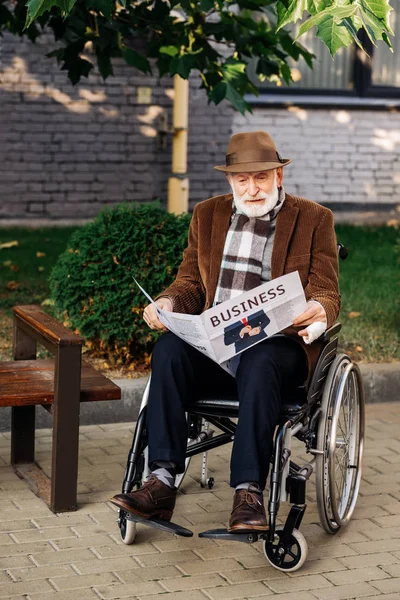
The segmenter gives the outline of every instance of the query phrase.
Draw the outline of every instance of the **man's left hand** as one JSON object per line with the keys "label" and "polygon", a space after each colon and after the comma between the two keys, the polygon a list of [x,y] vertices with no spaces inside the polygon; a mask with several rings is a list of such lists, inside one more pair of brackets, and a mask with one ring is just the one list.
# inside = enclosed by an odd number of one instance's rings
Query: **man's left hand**
{"label": "man's left hand", "polygon": [[[295,326],[307,326],[315,322],[320,321],[326,323],[327,321],[326,313],[324,309],[320,303],[315,301],[311,301],[307,302],[307,306],[306,310],[300,315],[294,319],[293,324]],[[303,336],[307,335],[306,329],[298,331],[298,335]]]}

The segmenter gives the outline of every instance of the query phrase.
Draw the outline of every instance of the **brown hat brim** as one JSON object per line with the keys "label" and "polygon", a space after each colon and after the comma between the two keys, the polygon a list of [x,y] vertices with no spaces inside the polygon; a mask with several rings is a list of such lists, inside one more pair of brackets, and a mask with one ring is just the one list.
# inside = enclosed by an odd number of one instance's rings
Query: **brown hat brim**
{"label": "brown hat brim", "polygon": [[247,162],[239,163],[228,166],[224,165],[220,166],[214,166],[214,169],[220,171],[232,173],[253,172],[272,170],[281,167],[283,167],[291,163],[291,159],[282,159],[282,162]]}

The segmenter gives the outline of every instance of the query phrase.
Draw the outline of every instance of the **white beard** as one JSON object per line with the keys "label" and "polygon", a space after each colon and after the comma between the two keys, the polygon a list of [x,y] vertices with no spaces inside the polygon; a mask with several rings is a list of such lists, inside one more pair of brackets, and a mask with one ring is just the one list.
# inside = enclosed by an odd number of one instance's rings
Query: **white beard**
{"label": "white beard", "polygon": [[[279,199],[279,190],[276,184],[276,172],[274,175],[273,191],[268,194],[265,192],[260,191],[255,198],[246,193],[241,196],[236,193],[231,182],[234,203],[238,212],[242,213],[249,217],[262,217],[271,211],[276,205]],[[247,201],[264,199],[263,204],[257,204],[253,205]]]}

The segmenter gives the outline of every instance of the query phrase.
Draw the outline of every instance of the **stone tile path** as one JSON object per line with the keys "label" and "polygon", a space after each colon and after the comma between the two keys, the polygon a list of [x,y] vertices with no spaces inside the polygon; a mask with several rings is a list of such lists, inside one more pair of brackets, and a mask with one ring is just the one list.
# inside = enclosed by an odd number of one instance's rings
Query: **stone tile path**
{"label": "stone tile path", "polygon": [[[282,600],[338,600],[343,599],[400,600],[400,403],[367,406],[367,435],[363,483],[354,518],[346,529],[331,538],[319,527],[313,482],[308,487],[308,507],[301,529],[309,545],[308,560],[301,570],[292,574],[283,574],[268,566],[260,543],[253,545],[193,538],[176,538],[153,529],[139,528],[135,543],[129,547],[121,543],[116,522],[117,512],[107,499],[120,489],[133,430],[131,423],[81,427],[79,509],[76,513],[54,515],[13,472],[9,465],[9,434],[0,434],[0,600],[113,600],[118,598],[136,600],[221,600],[275,598]],[[212,491],[200,489],[197,479],[200,473],[198,456],[193,460],[179,496],[174,520],[197,533],[209,528],[226,526],[231,506],[232,493],[227,482],[229,467],[229,447],[224,447],[210,453],[210,466],[216,484]],[[44,470],[49,470],[51,439],[50,430],[39,430],[37,438],[37,458]],[[285,505],[280,515],[288,513]]]}

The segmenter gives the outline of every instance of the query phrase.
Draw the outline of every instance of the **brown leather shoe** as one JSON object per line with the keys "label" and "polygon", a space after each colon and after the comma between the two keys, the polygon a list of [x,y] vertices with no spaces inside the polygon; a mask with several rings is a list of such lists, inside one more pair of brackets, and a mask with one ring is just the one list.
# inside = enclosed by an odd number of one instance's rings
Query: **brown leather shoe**
{"label": "brown leather shoe", "polygon": [[123,493],[115,495],[110,501],[114,504],[126,511],[137,515],[145,519],[160,519],[170,521],[175,505],[177,492],[177,488],[171,488],[162,482],[155,476],[151,476],[138,490],[128,493]]}
{"label": "brown leather shoe", "polygon": [[233,507],[228,528],[228,532],[253,531],[267,531],[268,527],[262,494],[243,489],[238,489],[235,493],[233,501]]}

